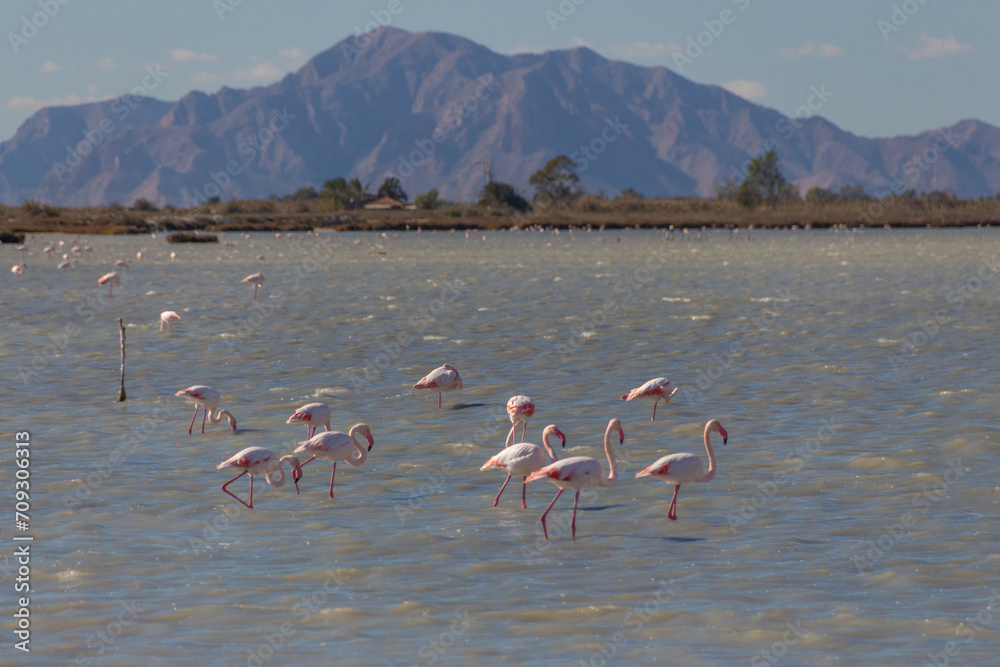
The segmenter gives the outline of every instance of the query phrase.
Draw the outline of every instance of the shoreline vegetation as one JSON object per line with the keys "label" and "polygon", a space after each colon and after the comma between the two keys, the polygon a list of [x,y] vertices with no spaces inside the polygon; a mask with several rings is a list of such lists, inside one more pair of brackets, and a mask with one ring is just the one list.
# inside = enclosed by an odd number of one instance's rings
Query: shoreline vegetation
{"label": "shoreline vegetation", "polygon": [[681,229],[716,228],[810,228],[849,227],[939,228],[1000,225],[1000,199],[965,200],[947,197],[934,200],[898,198],[821,202],[792,201],[750,210],[733,201],[692,198],[659,198],[619,197],[608,199],[586,195],[561,208],[536,209],[523,213],[505,207],[447,203],[431,210],[338,210],[322,199],[303,201],[237,200],[185,208],[143,206],[59,207],[28,202],[18,207],[0,206],[0,239],[7,243],[26,234],[55,233],[78,234],[139,234],[173,232],[332,231],[466,230],[494,230],[537,226],[559,228],[580,227]]}

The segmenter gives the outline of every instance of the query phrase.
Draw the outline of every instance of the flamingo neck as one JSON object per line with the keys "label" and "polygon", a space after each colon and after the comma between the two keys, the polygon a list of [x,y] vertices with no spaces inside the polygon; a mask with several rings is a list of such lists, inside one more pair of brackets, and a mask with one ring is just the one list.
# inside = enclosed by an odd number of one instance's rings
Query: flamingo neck
{"label": "flamingo neck", "polygon": [[209,421],[213,424],[219,424],[224,416],[226,417],[231,427],[235,428],[235,419],[229,411],[224,409],[216,411],[214,406],[210,408],[207,408]]}
{"label": "flamingo neck", "polygon": [[265,474],[265,477],[269,485],[273,487],[282,487],[287,479],[283,465],[283,460],[279,460],[277,467],[277,478],[274,477],[275,471],[270,471]]}
{"label": "flamingo neck", "polygon": [[[505,449],[512,445],[515,437],[515,433],[517,426],[516,422],[513,423],[510,431],[505,442]],[[543,433],[543,444],[545,441],[545,437]]]}
{"label": "flamingo neck", "polygon": [[612,434],[615,430],[612,421],[607,428],[604,439],[604,448],[609,464],[609,468],[610,472],[605,481],[605,485],[610,485],[614,483],[617,477],[618,470],[614,455],[611,446],[611,440]]}
{"label": "flamingo neck", "polygon": [[355,434],[358,429],[352,428],[349,433],[349,435],[352,439],[355,448],[359,454],[357,457],[352,456],[352,457],[345,459],[348,464],[355,467],[360,466],[366,461],[368,454],[368,449],[359,442]]}
{"label": "flamingo neck", "polygon": [[559,460],[549,441],[549,439],[554,430],[547,426],[543,431],[542,438],[543,445],[553,463]]}
{"label": "flamingo neck", "polygon": [[707,424],[704,433],[704,442],[707,454],[709,466],[707,471],[703,477],[703,481],[707,482],[714,478],[717,471],[715,455],[710,442],[710,424]]}

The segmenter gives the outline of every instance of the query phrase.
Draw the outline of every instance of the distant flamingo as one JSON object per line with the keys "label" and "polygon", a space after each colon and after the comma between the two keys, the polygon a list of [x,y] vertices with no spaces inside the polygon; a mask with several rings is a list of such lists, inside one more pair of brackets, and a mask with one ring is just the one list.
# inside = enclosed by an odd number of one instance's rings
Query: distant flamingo
{"label": "distant flamingo", "polygon": [[555,435],[560,441],[561,445],[565,448],[565,435],[553,424],[547,425],[543,431],[542,438],[544,449],[534,444],[525,442],[511,445],[517,426],[516,422],[512,426],[504,449],[490,459],[482,466],[480,470],[498,469],[505,470],[508,474],[493,502],[493,507],[497,506],[500,497],[513,475],[523,476],[522,487],[522,500],[521,507],[526,509],[526,476],[546,465],[546,451],[553,463],[559,460],[549,442],[550,436]]}
{"label": "distant flamingo", "polygon": [[175,252],[171,252],[170,254],[170,258],[172,262],[176,260],[177,258],[177,253]]}
{"label": "distant flamingo", "polygon": [[449,364],[445,364],[435,369],[419,380],[413,387],[417,389],[437,389],[439,393],[438,407],[441,408],[441,395],[442,391],[459,390],[463,389],[463,382],[456,368]]}
{"label": "distant flamingo", "polygon": [[233,431],[237,430],[237,421],[228,410],[217,410],[221,400],[221,394],[216,390],[210,387],[201,385],[195,385],[174,393],[175,395],[186,398],[195,404],[196,408],[189,427],[189,435],[192,434],[193,426],[199,409],[204,408],[202,430],[204,434],[206,416],[212,424],[219,424],[224,414],[227,418]]}
{"label": "distant flamingo", "polygon": [[663,401],[666,405],[678,390],[676,387],[668,393],[666,393],[670,386],[669,380],[661,377],[652,379],[640,386],[634,389],[628,394],[622,396],[622,400],[630,401],[636,398],[641,398],[654,401],[654,406],[651,421],[655,421],[656,408],[659,401]]}
{"label": "distant flamingo", "polygon": [[120,275],[116,272],[109,272],[98,279],[99,285],[103,285],[108,284],[109,288],[108,297],[113,299],[113,295],[112,291],[114,286],[120,285]]}
{"label": "distant flamingo", "polygon": [[175,320],[179,320],[182,318],[174,311],[163,311],[160,315],[160,330],[162,333],[165,325],[169,331],[172,331],[172,322]]}
{"label": "distant flamingo", "polygon": [[254,299],[258,298],[257,297],[257,293],[258,289],[265,281],[265,277],[260,273],[256,273],[248,276],[244,278],[241,282],[253,283],[254,287]]}
{"label": "distant flamingo", "polygon": [[668,510],[668,518],[677,521],[676,507],[677,498],[681,484],[687,482],[707,482],[713,479],[717,471],[714,453],[710,443],[710,432],[720,433],[724,446],[728,439],[728,434],[719,421],[715,419],[706,422],[704,432],[704,442],[708,458],[708,471],[704,470],[704,464],[700,456],[689,453],[678,453],[665,456],[635,475],[637,478],[647,476],[654,477],[675,485],[672,500]]}
{"label": "distant flamingo", "polygon": [[323,403],[310,403],[298,409],[288,419],[286,423],[290,424],[297,423],[305,423],[307,430],[307,439],[313,436],[319,425],[324,425],[326,431],[331,431],[331,410],[329,406]]}
{"label": "distant flamingo", "polygon": [[528,420],[534,415],[535,409],[535,405],[529,397],[524,395],[518,395],[510,398],[507,403],[506,409],[512,424],[522,423],[522,434],[521,439],[524,439]]}
{"label": "distant flamingo", "polygon": [[22,275],[26,266],[26,264],[22,262],[11,267],[12,274],[17,275]]}
{"label": "distant flamingo", "polygon": [[624,440],[624,433],[620,422],[616,417],[609,421],[604,438],[604,448],[609,464],[609,474],[604,478],[600,463],[596,459],[580,456],[568,458],[555,462],[536,471],[527,477],[526,483],[539,479],[547,479],[560,489],[540,518],[547,541],[548,539],[547,529],[545,521],[547,515],[563,491],[570,489],[575,490],[571,535],[575,541],[575,521],[580,492],[584,488],[598,486],[611,487],[617,479],[617,466],[611,448],[611,434],[616,431],[621,445]]}
{"label": "distant flamingo", "polygon": [[[341,459],[354,467],[359,467],[366,461],[368,453],[372,447],[374,442],[369,425],[362,423],[358,423],[351,428],[348,434],[334,431],[328,431],[318,434],[306,441],[300,442],[294,453],[310,453],[312,457],[302,464],[302,468],[316,458],[334,462],[331,478],[329,492],[330,499],[334,497],[333,490],[337,464]],[[367,441],[367,450],[357,441],[356,433],[364,436]],[[354,456],[356,450],[359,456]]]}
{"label": "distant flamingo", "polygon": [[[222,490],[233,497],[248,508],[253,509],[253,483],[255,475],[264,474],[268,484],[274,487],[282,487],[285,482],[284,462],[288,461],[292,469],[292,478],[295,485],[297,494],[299,493],[298,483],[302,476],[301,465],[298,458],[292,455],[287,455],[279,458],[271,451],[261,447],[248,447],[218,465],[216,469],[231,468],[243,469],[242,472],[222,485]],[[228,485],[244,475],[250,475],[250,489],[249,504],[243,501],[227,489]],[[274,478],[274,472],[278,472],[278,478]]]}

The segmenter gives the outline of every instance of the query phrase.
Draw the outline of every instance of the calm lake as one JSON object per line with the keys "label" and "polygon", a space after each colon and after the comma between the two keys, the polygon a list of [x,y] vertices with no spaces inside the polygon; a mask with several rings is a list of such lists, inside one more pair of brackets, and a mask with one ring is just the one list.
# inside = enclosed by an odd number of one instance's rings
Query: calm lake
{"label": "calm lake", "polygon": [[[1000,492],[992,496],[1000,450],[997,333],[1000,322],[1000,229],[865,231],[756,231],[751,241],[711,229],[702,236],[646,231],[260,234],[223,234],[221,244],[168,245],[162,237],[80,237],[93,250],[71,253],[71,236],[31,236],[25,253],[3,245],[4,267],[26,261],[23,276],[4,270],[2,350],[7,544],[0,554],[6,662],[69,665],[833,665],[995,664],[1000,651]],[[527,486],[527,510],[520,509],[520,479],[512,480],[495,510],[490,504],[505,476],[478,468],[502,447],[510,424],[503,405],[514,394],[530,395],[538,407],[525,439],[539,443],[543,426],[554,422],[568,437],[560,456],[592,456],[608,471],[601,441],[609,418],[620,417],[625,433],[616,485],[582,494],[575,543],[568,534],[573,495],[565,492],[549,515],[549,543],[537,519],[557,490],[543,479]],[[298,406],[319,401],[332,406],[334,431],[370,423],[375,443],[363,467],[338,466],[334,500],[327,497],[331,465],[317,460],[306,467],[300,490],[255,482],[254,511],[241,506],[218,487],[234,475],[216,464],[250,445],[290,454],[307,429],[284,423]],[[666,518],[672,487],[634,474],[668,452],[704,453],[702,427],[713,417],[729,430],[728,446],[714,441],[719,472],[712,482],[681,487],[677,523]],[[35,538],[30,544],[30,656],[14,649],[15,549],[14,534]],[[196,383],[215,387],[240,426],[235,434],[224,423],[187,433],[193,407],[173,393]],[[30,431],[30,529],[14,530],[14,433]],[[443,395],[411,388],[420,377],[445,362],[458,367],[466,388]],[[681,389],[668,405],[621,401],[621,395],[659,375]],[[96,280],[121,258],[132,258],[111,300]],[[126,401],[118,404],[120,317],[127,327]],[[267,277],[256,300],[242,277],[260,271]],[[180,313],[173,332],[159,332],[159,313]],[[56,270],[63,252],[80,260],[75,269]],[[244,476],[229,488],[245,499],[250,485]]]}

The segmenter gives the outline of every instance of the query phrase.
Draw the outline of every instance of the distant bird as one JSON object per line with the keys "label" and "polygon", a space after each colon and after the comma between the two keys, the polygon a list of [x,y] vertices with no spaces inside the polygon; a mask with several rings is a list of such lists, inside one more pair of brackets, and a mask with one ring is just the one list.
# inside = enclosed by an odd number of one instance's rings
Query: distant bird
{"label": "distant bird", "polygon": [[[365,462],[374,442],[369,425],[362,423],[358,423],[351,428],[348,434],[335,431],[326,431],[300,443],[294,452],[312,454],[311,458],[302,463],[302,468],[316,458],[334,462],[331,478],[329,492],[330,499],[334,497],[333,490],[337,464],[341,459],[354,467],[359,467]],[[367,450],[358,442],[356,434],[362,435],[367,440]]]}
{"label": "distant bird", "polygon": [[510,398],[507,403],[506,409],[512,424],[516,425],[518,423],[522,423],[522,432],[521,439],[524,439],[528,420],[534,415],[535,409],[535,405],[529,397],[524,395],[518,395]]}
{"label": "distant bird", "polygon": [[549,540],[545,520],[547,515],[563,491],[570,489],[575,491],[573,514],[571,525],[571,535],[575,541],[575,521],[580,492],[583,488],[599,486],[611,487],[617,479],[617,466],[611,448],[611,434],[616,431],[621,445],[624,440],[624,433],[620,421],[614,417],[608,424],[604,438],[604,449],[608,460],[610,473],[604,478],[600,463],[596,459],[580,456],[559,460],[536,471],[527,477],[526,483],[539,479],[546,479],[560,488],[556,495],[540,517],[546,539]]}
{"label": "distant bird", "polygon": [[120,275],[116,272],[109,272],[98,279],[98,283],[103,286],[103,285],[108,284],[109,288],[108,297],[113,299],[113,287],[120,285]]}
{"label": "distant bird", "polygon": [[12,266],[11,269],[12,274],[17,275],[22,275],[27,265],[23,262]]}
{"label": "distant bird", "polygon": [[114,264],[117,268],[123,269],[131,265],[131,260],[121,259],[117,259]]}
{"label": "distant bird", "polygon": [[642,398],[648,400],[652,400],[654,404],[651,421],[655,421],[655,415],[658,402],[662,401],[666,404],[678,390],[676,387],[667,393],[670,388],[670,383],[668,379],[660,377],[652,379],[640,386],[634,389],[628,394],[622,396],[622,400],[629,401],[638,398]]}
{"label": "distant bird", "polygon": [[441,408],[441,395],[442,391],[459,390],[463,389],[463,382],[456,368],[449,364],[445,364],[433,370],[417,382],[413,387],[417,389],[436,389],[439,393],[438,407]]}
{"label": "distant bird", "polygon": [[177,258],[177,254],[176,252],[172,252],[171,251],[170,256],[171,261],[175,261]]}
{"label": "distant bird", "polygon": [[562,447],[565,447],[565,435],[553,424],[547,425],[543,431],[542,437],[543,449],[537,445],[525,442],[512,444],[517,426],[516,422],[512,426],[504,449],[490,459],[481,467],[482,471],[493,469],[500,469],[507,472],[507,477],[495,498],[492,506],[496,507],[500,497],[513,475],[522,476],[522,500],[521,507],[526,509],[526,476],[546,465],[546,451],[553,463],[559,460],[549,442],[550,435],[558,437]]}
{"label": "distant bird", "polygon": [[[288,461],[292,469],[292,478],[295,485],[297,494],[299,493],[298,483],[302,476],[301,465],[298,458],[292,455],[287,455],[279,458],[270,450],[260,447],[248,447],[218,465],[216,469],[231,468],[242,469],[242,472],[222,485],[222,490],[233,497],[248,508],[253,509],[253,483],[255,475],[264,474],[268,484],[274,487],[280,487],[284,485],[286,479],[283,464]],[[227,489],[228,485],[244,475],[250,475],[250,489],[249,504],[245,502]],[[273,477],[275,472],[279,473],[277,478]]]}
{"label": "distant bird", "polygon": [[64,260],[57,265],[57,268],[60,269],[72,268],[75,266],[73,262],[66,260]]}
{"label": "distant bird", "polygon": [[304,405],[293,413],[286,422],[287,424],[300,423],[305,423],[307,430],[307,439],[313,436],[319,425],[324,425],[326,431],[331,431],[331,410],[329,406],[323,403],[317,403]]}
{"label": "distant bird", "polygon": [[170,331],[172,331],[172,322],[175,320],[179,320],[182,318],[174,311],[163,311],[160,315],[160,331],[164,331],[164,325]]}
{"label": "distant bird", "polygon": [[202,428],[202,433],[204,433],[206,418],[213,424],[219,424],[224,414],[227,418],[233,431],[237,430],[237,421],[228,410],[217,410],[221,400],[221,394],[216,390],[210,387],[201,385],[195,385],[174,393],[175,395],[185,398],[195,404],[196,408],[189,427],[189,435],[192,435],[193,425],[199,410],[204,409]]}
{"label": "distant bird", "polygon": [[44,253],[48,254],[53,252],[54,250],[54,246],[52,245],[48,245],[43,248],[43,253]]}
{"label": "distant bird", "polygon": [[252,283],[254,286],[254,299],[258,298],[257,297],[257,293],[259,286],[263,284],[266,278],[260,273],[256,273],[248,276],[244,278],[241,282]]}
{"label": "distant bird", "polygon": [[144,258],[144,257],[143,253],[141,251],[137,251],[136,255],[137,261],[142,262]]}
{"label": "distant bird", "polygon": [[668,510],[668,518],[677,521],[676,506],[677,498],[681,484],[687,482],[707,482],[713,479],[717,471],[714,453],[710,443],[710,432],[720,433],[724,446],[728,439],[728,433],[718,420],[714,419],[706,423],[704,431],[704,442],[708,458],[708,471],[705,470],[703,460],[697,455],[689,453],[678,453],[664,456],[637,474],[636,477],[654,477],[675,485],[672,500]]}

